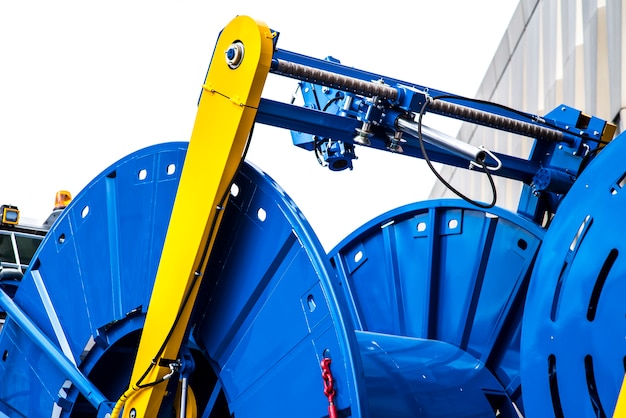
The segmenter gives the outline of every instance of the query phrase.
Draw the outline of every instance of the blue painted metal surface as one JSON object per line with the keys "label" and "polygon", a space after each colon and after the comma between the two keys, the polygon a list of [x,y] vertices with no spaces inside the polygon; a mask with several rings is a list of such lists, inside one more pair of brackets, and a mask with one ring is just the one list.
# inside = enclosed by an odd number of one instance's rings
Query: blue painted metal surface
{"label": "blue painted metal surface", "polygon": [[[496,208],[484,210],[458,200],[439,200],[405,206],[374,219],[349,236],[327,256],[295,203],[268,177],[250,165],[240,167],[202,283],[183,348],[186,371],[200,417],[325,416],[334,404],[340,417],[478,416],[605,416],[612,411],[624,372],[625,328],[621,298],[624,290],[621,237],[626,227],[620,215],[626,179],[622,161],[626,139],[617,139],[575,179],[604,138],[605,122],[565,106],[550,113],[547,125],[540,118],[482,102],[472,102],[473,109],[508,118],[499,128],[520,122],[560,130],[558,140],[538,141],[529,160],[495,153],[504,165],[496,174],[526,183],[518,215]],[[112,165],[86,187],[53,225],[30,265],[11,304],[2,293],[9,315],[0,335],[0,378],[0,405],[0,413],[12,417],[34,416],[83,417],[105,412],[127,387],[185,156],[186,143],[170,143],[138,151]],[[364,82],[382,79],[397,90],[398,97],[381,99],[352,94],[351,90],[304,83],[306,108],[262,99],[256,120],[313,135],[294,135],[297,146],[318,150],[332,169],[351,168],[355,143],[368,142],[375,148],[424,158],[418,139],[398,130],[397,120],[413,121],[429,96],[456,105],[467,105],[467,99],[277,49],[275,58],[332,72],[323,77],[348,76]],[[444,146],[426,146],[432,160],[465,167],[468,161]],[[335,395],[325,395],[321,364],[326,357],[331,359]],[[164,402],[163,417],[171,412],[177,383],[172,379]],[[557,212],[546,236],[537,222]]]}
{"label": "blue painted metal surface", "polygon": [[522,355],[524,359],[521,370],[528,415],[545,417],[562,416],[612,416],[626,367],[626,321],[625,317],[626,271],[626,224],[624,214],[626,200],[624,156],[626,152],[626,137],[622,134],[604,149],[585,170],[564,199],[546,234],[531,281],[523,323]]}
{"label": "blue painted metal surface", "polygon": [[479,359],[453,345],[441,341],[419,338],[402,337],[386,334],[363,332],[356,332],[361,351],[369,408],[369,416],[376,417],[518,417],[516,411],[497,380]]}
{"label": "blue painted metal surface", "polygon": [[[322,60],[277,48],[274,54],[274,62],[283,61],[312,68],[320,71],[311,71],[303,77],[293,77],[301,80],[301,90],[305,103],[304,107],[289,105],[265,99],[261,103],[256,121],[292,130],[294,145],[310,150],[314,148],[315,137],[345,141],[350,144],[354,143],[355,132],[365,121],[373,123],[371,147],[381,150],[398,151],[389,145],[389,135],[397,131],[396,117],[414,117],[422,110],[511,132],[517,132],[516,121],[540,128],[547,128],[559,133],[559,138],[537,140],[541,145],[529,159],[494,152],[504,165],[498,175],[522,181],[529,184],[537,170],[543,166],[553,166],[575,174],[585,151],[597,149],[599,140],[611,140],[604,137],[605,121],[595,117],[585,116],[578,110],[562,105],[542,117],[506,107],[498,104],[464,97],[432,88],[343,65],[332,57]],[[396,90],[397,97],[380,100],[371,100],[354,93],[354,85],[359,82],[368,82],[372,81]],[[432,106],[422,109],[428,98],[491,114],[494,118],[478,121],[470,116],[471,112],[452,112]],[[432,160],[460,167],[467,167],[467,161],[435,147],[426,146]],[[402,146],[405,154],[423,158],[420,147],[408,136]],[[342,85],[340,77],[350,77],[349,85]],[[509,118],[505,122],[495,123],[498,117]],[[271,71],[290,76],[273,67]],[[326,72],[330,75],[326,77],[319,72]],[[316,84],[325,82],[326,87]],[[525,131],[526,136],[535,137]]]}
{"label": "blue painted metal surface", "polygon": [[[11,298],[5,292],[0,290],[0,305],[9,316],[13,324],[17,324],[21,332],[32,342],[36,344],[41,351],[51,363],[70,379],[73,383],[97,410],[106,410],[106,404],[107,400],[93,384],[78,369],[75,364],[62,353],[30,320],[15,304]],[[3,361],[7,361],[5,355],[8,355],[8,351],[3,352]],[[9,380],[2,379],[4,383]]]}
{"label": "blue painted metal surface", "polygon": [[[470,411],[477,416],[497,410],[505,416],[515,416],[511,400],[522,408],[519,377],[519,314],[531,267],[544,230],[499,208],[488,213],[458,201],[439,201],[410,205],[380,216],[347,238],[328,258],[298,208],[271,179],[246,164],[238,173],[195,310],[188,344],[196,369],[188,373],[201,415],[259,416],[259,411],[269,414],[321,417],[328,413],[328,400],[324,394],[320,363],[324,357],[331,357],[339,416],[411,416],[417,411],[433,417]],[[48,234],[26,275],[14,301],[34,323],[110,402],[126,388],[175,193],[186,144],[176,143],[151,147],[128,156],[106,170],[77,196]],[[0,364],[2,376],[26,384],[0,388],[3,411],[18,411],[26,416],[47,416],[57,409],[59,416],[92,416],[99,406],[87,401],[89,394],[53,362],[37,361],[48,353],[9,318],[0,336],[0,350],[7,353]]]}
{"label": "blue painted metal surface", "polygon": [[341,296],[334,293],[332,269],[316,237],[295,205],[275,183],[258,171],[243,167],[235,183],[238,193],[229,202],[206,275],[208,281],[199,299],[207,301],[193,336],[214,365],[224,390],[232,414],[243,417],[293,415],[323,416],[327,414],[328,402],[323,393],[320,363],[325,356],[332,358],[332,371],[336,381],[338,410],[360,417],[367,400],[358,382],[360,378],[358,351],[349,316],[343,317],[347,308]]}
{"label": "blue painted metal surface", "polygon": [[[261,99],[257,116],[257,122],[293,130],[300,134],[305,133],[313,133],[322,138],[331,138],[349,143],[353,143],[355,129],[360,128],[362,123],[356,119],[343,117],[330,113],[321,112],[315,109],[295,106],[268,99]],[[529,161],[525,159],[496,152],[495,155],[503,162],[503,168],[498,172],[499,176],[530,182],[535,174],[542,166],[536,161]],[[453,166],[467,168],[468,160],[464,159],[427,144],[426,149],[431,160]],[[403,144],[404,154],[411,157],[424,158],[416,139],[411,138],[408,143]],[[371,147],[381,150],[388,150],[389,141],[386,135],[373,135]],[[314,142],[310,134],[306,139],[300,138],[295,140],[296,145],[312,151]],[[324,95],[317,96],[326,99],[334,94]]]}
{"label": "blue painted metal surface", "polygon": [[[272,180],[247,164],[243,165],[235,181],[237,192],[228,204],[215,253],[208,267],[187,347],[192,353],[196,369],[188,374],[201,416],[259,416],[259,411],[282,415],[305,409],[314,417],[327,415],[328,400],[324,394],[320,362],[325,356],[332,358],[332,371],[337,389],[336,404],[341,413],[360,416],[366,398],[361,389],[357,339],[341,313],[348,308],[334,295],[333,272],[320,244],[296,206]],[[184,142],[154,146],[137,152],[112,165],[86,187],[66,209],[43,242],[16,295],[15,303],[54,345],[54,350],[39,345],[9,316],[0,336],[0,375],[3,381],[16,381],[16,385],[0,385],[0,411],[9,416],[94,416],[97,407],[87,389],[57,364],[45,360],[50,354],[64,355],[64,363],[73,363],[109,401],[115,401],[126,387],[151,290],[186,149]],[[223,389],[215,402],[209,402],[213,386]]]}
{"label": "blue painted metal surface", "polygon": [[[410,416],[408,411],[418,405],[425,416],[484,416],[485,412],[499,410],[502,416],[517,416],[510,402],[515,402],[520,411],[524,409],[520,377],[520,339],[522,308],[533,264],[544,233],[542,228],[512,213],[496,208],[487,212],[458,200],[441,200],[408,205],[374,219],[344,240],[330,254],[346,297],[351,303],[363,355],[366,376],[372,374],[380,376],[379,385],[387,385],[386,404],[393,404],[405,411],[396,416]],[[402,408],[393,399],[411,401]],[[378,413],[383,414],[384,406],[378,405]],[[370,338],[377,343],[367,345]]]}
{"label": "blue painted metal surface", "polygon": [[[131,154],[107,169],[84,189],[64,212],[48,233],[24,277],[14,300],[16,304],[70,362],[76,365],[108,399],[114,401],[128,381],[130,369],[134,357],[128,355],[129,350],[134,351],[151,289],[185,153],[185,144],[158,146]],[[15,385],[0,385],[0,410],[12,412],[8,416],[50,416],[54,409],[63,415],[72,410],[75,417],[96,409],[79,397],[75,384],[67,384],[68,375],[50,362],[42,361],[46,356],[41,347],[29,338],[9,316],[0,336],[0,351],[3,355],[0,368],[3,381],[13,381]]]}
{"label": "blue painted metal surface", "polygon": [[[544,239],[544,229],[522,217],[498,208],[483,210],[458,200],[438,200],[408,205],[379,216],[350,235],[327,256],[298,208],[270,178],[247,164],[238,173],[192,319],[193,324],[185,348],[194,370],[186,370],[201,416],[326,416],[329,401],[323,392],[320,360],[331,357],[339,416],[490,416],[517,417],[518,410],[528,416],[567,416],[574,410],[593,416],[609,415],[614,407],[624,368],[623,280],[621,232],[625,227],[620,216],[626,176],[619,160],[626,142],[618,138],[589,165],[563,202]],[[0,335],[0,377],[16,384],[0,386],[0,412],[8,416],[93,416],[117,398],[127,385],[187,145],[173,142],[138,151],[108,168],[74,199],[42,243],[15,297],[15,304],[55,347],[51,349],[35,341],[10,314]],[[65,365],[73,362],[88,381],[80,381],[58,362],[46,360],[55,353],[63,353]]]}
{"label": "blue painted metal surface", "polygon": [[[580,169],[600,147],[612,139],[616,127],[599,118],[586,115],[576,109],[561,105],[543,117],[516,110],[495,103],[463,97],[431,88],[344,66],[332,57],[321,60],[278,49],[273,54],[271,72],[300,80],[300,88],[304,101],[304,107],[262,99],[258,109],[257,122],[290,129],[294,144],[308,150],[315,150],[332,170],[351,168],[356,155],[353,145],[361,145],[463,168],[481,168],[486,174],[518,180],[523,183],[523,192],[518,209],[518,213],[540,224],[555,213],[562,197],[573,183]],[[533,150],[528,158],[482,149],[430,130],[430,134],[423,133],[422,116],[428,112],[532,138],[535,142]],[[331,142],[334,146],[329,157],[328,146]],[[450,187],[459,196],[465,198],[463,194]]]}

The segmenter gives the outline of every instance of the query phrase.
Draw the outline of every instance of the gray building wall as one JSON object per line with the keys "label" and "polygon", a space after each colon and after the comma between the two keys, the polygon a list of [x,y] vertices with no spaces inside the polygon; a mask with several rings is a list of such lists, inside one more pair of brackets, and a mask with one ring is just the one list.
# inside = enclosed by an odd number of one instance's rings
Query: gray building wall
{"label": "gray building wall", "polygon": [[[521,0],[475,97],[488,100],[542,116],[563,103],[587,113],[616,123],[619,132],[623,130],[625,122],[626,91],[623,87],[624,49],[626,45],[622,22],[626,21],[626,9],[620,0]],[[478,146],[483,145],[489,149],[527,158],[533,144],[530,139],[470,124],[462,124],[458,135],[460,139]],[[456,187],[472,198],[488,202],[491,198],[491,189],[484,174],[451,167],[443,167],[440,173]],[[509,180],[497,178],[498,205],[515,211],[522,184]],[[430,198],[455,196],[437,181],[431,192]]]}

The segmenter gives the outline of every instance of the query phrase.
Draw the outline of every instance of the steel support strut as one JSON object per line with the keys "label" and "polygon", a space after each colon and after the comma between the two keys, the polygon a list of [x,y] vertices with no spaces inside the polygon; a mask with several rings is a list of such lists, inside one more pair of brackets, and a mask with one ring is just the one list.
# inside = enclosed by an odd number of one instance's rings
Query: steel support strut
{"label": "steel support strut", "polygon": [[98,417],[105,416],[110,409],[107,399],[70,359],[45,335],[2,289],[0,289],[0,306],[28,337],[31,341],[37,345],[53,364],[61,370],[91,405],[98,410]]}
{"label": "steel support strut", "polygon": [[239,16],[231,21],[220,34],[206,78],[165,241],[129,386],[117,403],[112,415],[116,418],[124,408],[124,416],[145,417],[156,417],[166,390],[165,380],[171,375],[172,365],[176,360],[188,326],[189,318],[220,220],[222,207],[243,155],[256,114],[262,91],[271,63],[274,35],[266,25],[246,16]]}

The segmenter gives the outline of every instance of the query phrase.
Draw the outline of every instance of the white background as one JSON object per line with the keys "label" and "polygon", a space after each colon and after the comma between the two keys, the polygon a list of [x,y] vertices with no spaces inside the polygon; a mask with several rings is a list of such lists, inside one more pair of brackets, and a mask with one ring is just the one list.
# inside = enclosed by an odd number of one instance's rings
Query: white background
{"label": "white background", "polygon": [[[43,221],[52,207],[56,190],[67,189],[75,195],[103,170],[123,156],[151,144],[189,139],[195,117],[197,100],[218,33],[234,16],[245,14],[261,20],[280,33],[278,47],[318,58],[333,55],[346,65],[457,94],[474,96],[516,7],[519,0],[357,1],[198,1],[5,1],[0,4],[0,203],[18,205],[23,217]],[[335,173],[319,166],[313,154],[292,146],[289,132],[257,125],[248,158],[272,176],[297,203],[328,250],[368,219],[399,205],[425,199],[435,180],[423,161],[358,148],[354,171]],[[270,75],[263,97],[288,101],[297,82]],[[425,123],[454,135],[459,124],[430,121],[426,117]]]}

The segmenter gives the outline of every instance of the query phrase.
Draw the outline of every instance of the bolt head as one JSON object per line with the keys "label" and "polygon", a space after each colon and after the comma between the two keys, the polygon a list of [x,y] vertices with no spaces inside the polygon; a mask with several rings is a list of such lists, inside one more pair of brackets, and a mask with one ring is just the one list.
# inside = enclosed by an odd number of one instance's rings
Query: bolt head
{"label": "bolt head", "polygon": [[239,66],[243,60],[244,54],[244,45],[238,41],[231,44],[225,52],[225,59],[227,64],[231,69],[235,69],[239,67]]}

